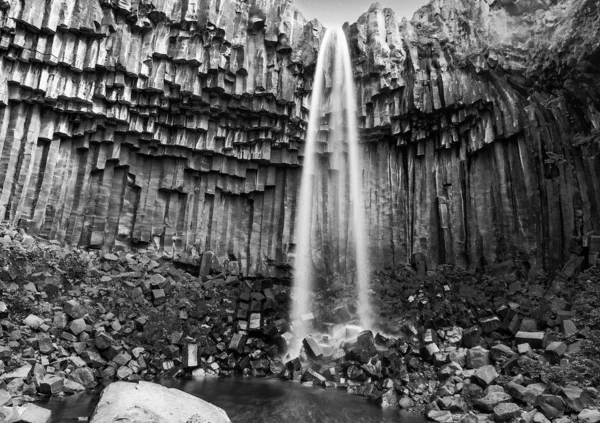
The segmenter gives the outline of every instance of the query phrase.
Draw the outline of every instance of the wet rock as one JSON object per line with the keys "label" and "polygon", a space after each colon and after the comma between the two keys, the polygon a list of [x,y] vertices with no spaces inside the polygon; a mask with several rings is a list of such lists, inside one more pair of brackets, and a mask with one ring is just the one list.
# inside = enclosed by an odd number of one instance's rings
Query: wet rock
{"label": "wet rock", "polygon": [[302,341],[304,346],[305,347],[308,354],[313,357],[318,358],[322,357],[323,356],[323,352],[320,347],[316,340],[311,336],[308,336]]}

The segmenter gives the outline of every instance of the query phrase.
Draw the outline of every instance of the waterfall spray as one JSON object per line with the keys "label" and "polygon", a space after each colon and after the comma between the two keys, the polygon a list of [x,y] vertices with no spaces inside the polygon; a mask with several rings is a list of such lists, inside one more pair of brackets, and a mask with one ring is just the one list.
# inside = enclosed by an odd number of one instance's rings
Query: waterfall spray
{"label": "waterfall spray", "polygon": [[[302,317],[311,312],[311,294],[313,290],[314,268],[313,249],[320,248],[313,236],[318,213],[314,210],[315,200],[320,191],[316,187],[318,180],[327,180],[327,189],[334,193],[328,201],[338,202],[331,207],[337,211],[330,228],[335,234],[328,234],[326,238],[330,240],[330,250],[343,256],[349,242],[355,264],[355,275],[345,275],[354,279],[358,296],[357,312],[361,327],[370,328],[373,323],[368,299],[369,275],[367,224],[365,215],[360,157],[354,81],[349,50],[345,35],[341,29],[327,30],[320,47],[312,92],[309,121],[304,151],[304,159],[297,210],[296,233],[296,254],[292,318],[294,322],[294,336],[297,342],[306,336],[311,328],[304,324]],[[317,163],[319,132],[323,117],[329,117],[328,144],[330,168],[324,169]],[[335,264],[327,263],[328,267],[337,269],[341,262],[348,264],[340,257],[334,257]],[[328,68],[334,69],[331,80],[326,80],[325,74]],[[300,347],[299,342],[289,349],[298,351]]]}

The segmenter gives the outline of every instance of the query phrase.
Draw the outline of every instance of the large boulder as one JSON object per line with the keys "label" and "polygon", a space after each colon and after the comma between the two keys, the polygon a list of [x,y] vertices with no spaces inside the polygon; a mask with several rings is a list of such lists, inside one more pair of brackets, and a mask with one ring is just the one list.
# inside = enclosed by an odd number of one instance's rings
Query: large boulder
{"label": "large boulder", "polygon": [[225,411],[201,399],[176,389],[170,389],[157,384],[145,382],[134,383],[116,382],[105,388],[92,417],[91,423],[111,423],[117,421],[126,421],[130,423],[185,423],[199,421],[206,423],[226,423],[230,421]]}

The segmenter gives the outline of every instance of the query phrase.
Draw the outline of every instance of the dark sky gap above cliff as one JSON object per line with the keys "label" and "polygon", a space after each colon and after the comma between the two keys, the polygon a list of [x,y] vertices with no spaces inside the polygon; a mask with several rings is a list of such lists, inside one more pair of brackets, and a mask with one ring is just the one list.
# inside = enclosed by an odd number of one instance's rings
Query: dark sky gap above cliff
{"label": "dark sky gap above cliff", "polygon": [[[317,19],[323,23],[328,28],[340,27],[346,22],[352,23],[357,21],[360,16],[368,10],[374,0],[294,0],[294,3],[302,13],[308,20]],[[415,12],[421,7],[429,2],[429,0],[378,0],[383,8],[390,8],[394,10],[399,21],[404,17],[410,20]]]}

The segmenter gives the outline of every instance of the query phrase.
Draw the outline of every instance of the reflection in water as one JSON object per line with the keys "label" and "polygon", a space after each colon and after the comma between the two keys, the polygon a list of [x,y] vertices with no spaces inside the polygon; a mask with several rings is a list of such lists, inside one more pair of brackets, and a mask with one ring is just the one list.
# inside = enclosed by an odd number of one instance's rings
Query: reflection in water
{"label": "reflection in water", "polygon": [[[170,388],[177,388],[210,402],[224,409],[228,414],[232,422],[249,422],[280,423],[284,422],[303,423],[351,422],[364,423],[386,422],[421,423],[425,421],[423,417],[395,410],[383,410],[361,397],[350,395],[341,390],[329,389],[327,390],[302,386],[296,383],[265,379],[261,380],[237,378],[223,379],[208,378],[200,380],[165,380],[160,383]],[[53,398],[41,406],[52,409],[53,413],[53,422],[63,422],[76,421],[78,417],[90,416],[98,400],[98,394],[86,393],[63,398]]]}

